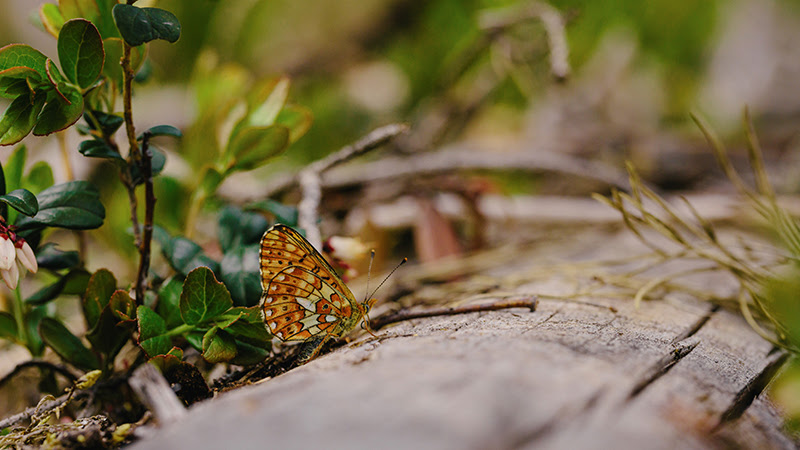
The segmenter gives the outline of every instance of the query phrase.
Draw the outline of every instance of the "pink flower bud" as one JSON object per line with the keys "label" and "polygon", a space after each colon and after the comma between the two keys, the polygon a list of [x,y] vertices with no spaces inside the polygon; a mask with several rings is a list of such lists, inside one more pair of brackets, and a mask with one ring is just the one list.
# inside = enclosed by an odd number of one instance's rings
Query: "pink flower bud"
{"label": "pink flower bud", "polygon": [[16,255],[17,259],[21,262],[24,267],[32,273],[36,273],[38,270],[38,264],[36,260],[35,254],[30,246],[26,241],[22,241],[21,247],[16,247]]}
{"label": "pink flower bud", "polygon": [[19,277],[19,270],[16,264],[12,263],[11,268],[7,269],[0,270],[0,274],[5,282],[10,289],[16,289]]}
{"label": "pink flower bud", "polygon": [[14,262],[16,255],[16,251],[13,242],[6,236],[0,235],[0,270],[10,270],[11,267],[14,266]]}

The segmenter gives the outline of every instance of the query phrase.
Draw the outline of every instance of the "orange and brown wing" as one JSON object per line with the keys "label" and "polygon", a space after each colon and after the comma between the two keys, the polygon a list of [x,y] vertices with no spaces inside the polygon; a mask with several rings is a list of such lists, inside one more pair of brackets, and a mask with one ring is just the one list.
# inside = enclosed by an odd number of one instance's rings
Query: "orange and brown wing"
{"label": "orange and brown wing", "polygon": [[349,301],[317,274],[303,267],[291,266],[276,273],[268,284],[263,294],[261,307],[264,320],[268,328],[273,335],[284,341],[297,340],[305,340],[318,335],[331,335],[337,333],[337,326],[342,320],[351,316],[354,311]]}
{"label": "orange and brown wing", "polygon": [[260,245],[260,267],[262,288],[266,291],[272,279],[280,272],[288,267],[298,266],[307,270],[316,275],[323,281],[330,285],[334,290],[342,294],[350,301],[351,305],[355,305],[356,301],[352,293],[325,259],[299,232],[285,225],[276,224],[263,235]]}

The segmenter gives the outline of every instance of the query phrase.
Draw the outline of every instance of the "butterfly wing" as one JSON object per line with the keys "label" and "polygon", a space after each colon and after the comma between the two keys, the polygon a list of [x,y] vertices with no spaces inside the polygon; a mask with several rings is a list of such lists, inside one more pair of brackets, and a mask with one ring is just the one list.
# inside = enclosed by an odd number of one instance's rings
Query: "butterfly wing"
{"label": "butterfly wing", "polygon": [[262,289],[266,290],[273,277],[279,272],[290,266],[298,266],[306,269],[317,275],[335,290],[342,294],[355,305],[355,297],[327,261],[299,232],[285,225],[276,224],[263,235],[260,246],[260,265]]}
{"label": "butterfly wing", "polygon": [[340,334],[347,326],[341,326],[344,321],[348,326],[359,309],[352,293],[324,258],[301,234],[289,227],[278,224],[269,229],[262,238],[260,248],[260,266],[262,286],[262,310],[265,322],[273,334],[283,340],[303,340],[322,334]]}
{"label": "butterfly wing", "polygon": [[353,314],[358,314],[358,310],[351,307],[350,301],[316,273],[299,266],[290,266],[277,273],[270,281],[265,291],[261,308],[266,325],[273,335],[284,341],[305,340],[317,336],[339,336],[346,328],[343,324],[351,324]]}

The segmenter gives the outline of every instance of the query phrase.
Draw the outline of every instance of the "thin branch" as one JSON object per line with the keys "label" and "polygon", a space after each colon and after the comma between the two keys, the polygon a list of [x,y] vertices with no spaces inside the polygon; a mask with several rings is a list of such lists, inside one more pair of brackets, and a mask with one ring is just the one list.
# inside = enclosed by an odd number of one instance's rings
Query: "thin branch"
{"label": "thin branch", "polygon": [[154,193],[152,166],[152,151],[149,146],[149,140],[150,136],[149,132],[145,132],[142,141],[142,158],[140,167],[145,186],[145,214],[142,239],[139,247],[140,261],[135,289],[137,302],[139,305],[143,301],[145,290],[147,286],[147,277],[149,270],[151,255],[151,244],[153,232],[154,209],[156,200]]}
{"label": "thin branch", "polygon": [[390,324],[402,321],[414,319],[441,316],[463,314],[486,311],[491,311],[514,308],[528,308],[531,312],[535,311],[539,301],[535,295],[527,299],[500,301],[495,303],[478,305],[474,305],[458,307],[440,308],[417,312],[402,311],[381,315],[369,321],[369,326],[376,330]]}
{"label": "thin branch", "polygon": [[[123,114],[129,147],[128,163],[128,167],[121,171],[121,177],[128,193],[131,212],[131,218],[136,247],[140,247],[142,242],[140,225],[138,219],[137,202],[134,185],[130,172],[131,165],[140,166],[141,154],[136,138],[133,120],[132,105],[132,82],[135,74],[131,66],[131,48],[127,43],[123,43],[123,57],[121,61],[123,76]],[[143,301],[138,297],[137,302]]]}
{"label": "thin branch", "polygon": [[407,131],[409,126],[402,124],[391,124],[374,130],[353,144],[349,145],[326,157],[311,164],[300,172],[297,176],[288,182],[292,183],[298,181],[302,192],[302,199],[298,207],[298,225],[305,230],[308,241],[317,248],[321,248],[321,234],[318,227],[318,210],[321,199],[321,184],[320,177],[322,173],[335,166],[381,146],[398,135]]}
{"label": "thin branch", "polygon": [[78,379],[78,376],[74,374],[66,367],[62,365],[59,365],[43,360],[34,359],[17,364],[12,371],[0,378],[0,387],[4,385],[24,369],[30,367],[38,367],[44,369],[48,369],[60,374],[66,378],[71,382],[73,382]]}

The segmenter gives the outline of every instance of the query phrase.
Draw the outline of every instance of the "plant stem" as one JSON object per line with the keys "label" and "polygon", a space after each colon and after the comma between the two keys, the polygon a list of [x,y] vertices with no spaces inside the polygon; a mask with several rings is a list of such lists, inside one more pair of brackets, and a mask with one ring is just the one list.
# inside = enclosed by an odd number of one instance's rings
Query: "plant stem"
{"label": "plant stem", "polygon": [[153,230],[153,225],[154,207],[156,200],[153,187],[152,164],[152,152],[149,147],[149,133],[145,132],[142,142],[142,159],[141,170],[145,185],[145,214],[142,239],[141,245],[139,246],[140,260],[136,286],[136,293],[137,303],[142,302],[144,298],[144,294],[147,284],[147,276],[149,269],[151,253],[151,245]]}
{"label": "plant stem", "polygon": [[172,336],[179,335],[192,330],[195,328],[193,325],[186,324],[182,324],[168,331],[163,335],[168,336]]}
{"label": "plant stem", "polygon": [[196,224],[197,217],[198,217],[203,204],[207,197],[207,195],[202,187],[200,187],[192,193],[186,219],[184,231],[184,236],[190,239],[192,238]]}

